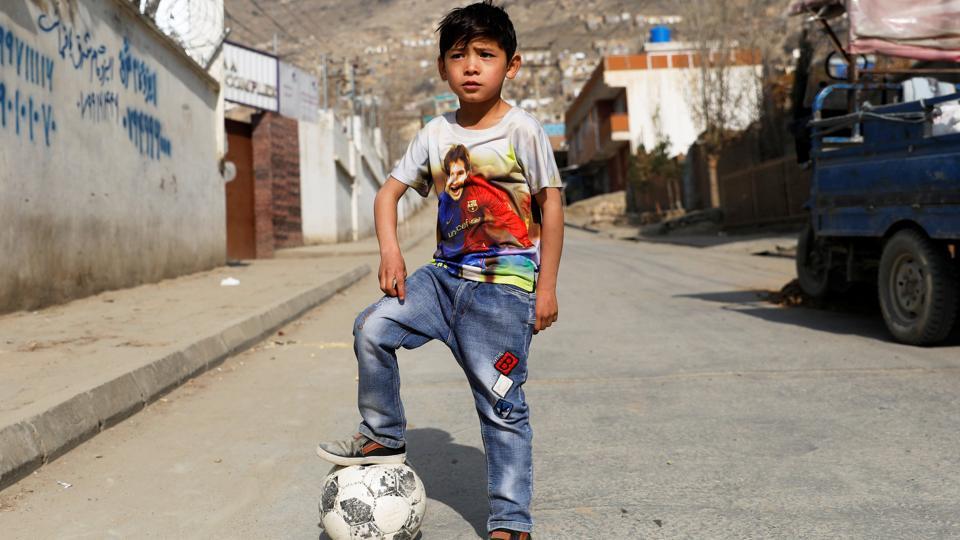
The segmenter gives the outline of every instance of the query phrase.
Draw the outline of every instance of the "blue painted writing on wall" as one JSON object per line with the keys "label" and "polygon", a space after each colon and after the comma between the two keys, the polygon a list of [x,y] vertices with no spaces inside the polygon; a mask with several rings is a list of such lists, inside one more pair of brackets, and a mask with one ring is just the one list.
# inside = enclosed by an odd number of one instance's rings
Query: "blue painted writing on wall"
{"label": "blue painted writing on wall", "polygon": [[89,31],[80,31],[64,22],[56,15],[40,14],[37,20],[37,24],[42,31],[48,33],[56,31],[58,42],[58,51],[61,58],[69,60],[75,69],[79,70],[88,67],[91,81],[98,81],[102,86],[113,79],[114,67],[114,58],[107,55],[107,49],[105,45],[92,43],[93,37]]}
{"label": "blue painted writing on wall", "polygon": [[172,148],[170,140],[164,136],[161,122],[149,114],[128,107],[122,122],[128,133],[128,137],[141,154],[153,159],[159,159],[164,156],[172,157]]}
{"label": "blue painted writing on wall", "polygon": [[129,40],[125,36],[122,50],[119,55],[120,73],[120,79],[125,88],[130,89],[132,83],[134,92],[143,95],[146,102],[157,106],[157,72],[151,68],[143,59],[137,57],[130,48]]}
{"label": "blue painted writing on wall", "polygon": [[0,66],[9,66],[16,69],[17,76],[28,82],[51,91],[53,90],[53,83],[54,63],[53,59],[43,54],[24,42],[11,29],[0,26]]}
{"label": "blue painted writing on wall", "polygon": [[4,82],[0,82],[0,127],[4,130],[12,128],[19,137],[28,136],[31,142],[38,140],[41,135],[46,146],[50,147],[50,139],[56,128],[52,106],[41,102],[33,97],[23,93],[18,89],[9,89]]}
{"label": "blue painted writing on wall", "polygon": [[80,111],[82,119],[87,119],[95,121],[116,120],[120,119],[119,104],[119,97],[115,92],[109,91],[99,91],[97,92],[81,92],[77,105]]}

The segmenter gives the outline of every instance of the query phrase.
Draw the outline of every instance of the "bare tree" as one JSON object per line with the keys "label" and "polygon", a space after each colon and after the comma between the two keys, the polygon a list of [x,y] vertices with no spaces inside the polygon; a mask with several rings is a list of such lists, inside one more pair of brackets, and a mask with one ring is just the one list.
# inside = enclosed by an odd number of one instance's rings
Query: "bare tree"
{"label": "bare tree", "polygon": [[790,32],[792,27],[799,31],[799,20],[786,17],[784,10],[784,3],[778,0],[746,0],[746,10],[750,15],[744,28],[744,34],[741,39],[748,50],[754,51],[760,58],[762,68],[754,73],[758,81],[755,87],[756,94],[757,115],[760,119],[762,135],[760,153],[765,156],[779,157],[788,143],[785,112],[789,99],[789,92],[792,88],[793,77],[786,74],[795,66],[795,60],[792,56],[792,51],[799,44],[789,45],[791,39],[798,40],[799,34]]}
{"label": "bare tree", "polygon": [[760,64],[766,53],[773,55],[780,39],[770,28],[780,19],[770,13],[777,3],[770,0],[687,0],[683,2],[684,28],[696,51],[697,72],[691,84],[690,104],[702,131],[699,141],[707,158],[710,190],[710,207],[718,207],[720,203],[718,164],[722,149],[743,126],[745,119],[762,117],[764,80],[769,72],[765,69],[754,69],[750,76],[737,66]]}

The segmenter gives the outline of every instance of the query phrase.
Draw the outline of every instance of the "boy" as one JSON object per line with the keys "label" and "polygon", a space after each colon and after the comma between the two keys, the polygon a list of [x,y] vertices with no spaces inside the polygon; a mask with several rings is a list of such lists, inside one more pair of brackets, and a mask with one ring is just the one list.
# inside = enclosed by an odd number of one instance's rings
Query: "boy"
{"label": "boy", "polygon": [[[563,237],[563,216],[559,175],[546,134],[533,117],[500,98],[504,78],[514,79],[521,65],[514,28],[507,14],[489,1],[452,10],[440,23],[438,70],[460,101],[460,110],[433,119],[421,130],[376,196],[374,212],[381,253],[380,286],[386,295],[359,315],[353,328],[359,368],[358,404],[362,419],[357,436],[341,441],[320,443],[316,452],[326,460],[342,465],[404,462],[406,455],[404,439],[405,420],[400,399],[396,349],[414,349],[435,338],[446,343],[465,372],[474,395],[486,455],[490,512],[487,525],[491,540],[529,540],[531,531],[532,459],[529,411],[521,388],[527,377],[527,354],[532,336],[557,321],[556,285]],[[432,262],[408,276],[396,237],[397,203],[409,186],[426,197],[432,185],[439,196],[438,248]],[[496,212],[480,208],[481,201],[496,201]],[[471,195],[472,185],[484,187],[487,196]],[[525,235],[515,231],[519,223],[526,228]],[[483,242],[464,241],[483,237]]]}

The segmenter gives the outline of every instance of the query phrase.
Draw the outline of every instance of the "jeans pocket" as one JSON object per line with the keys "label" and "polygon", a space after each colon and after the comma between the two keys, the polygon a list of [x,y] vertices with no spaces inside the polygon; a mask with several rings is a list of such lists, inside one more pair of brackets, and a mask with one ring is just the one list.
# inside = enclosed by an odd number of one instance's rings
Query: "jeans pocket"
{"label": "jeans pocket", "polygon": [[524,301],[528,301],[535,296],[535,292],[529,292],[517,286],[508,284],[504,284],[500,285],[501,290],[502,290]]}
{"label": "jeans pocket", "polygon": [[[514,304],[509,308],[504,304],[504,308],[509,310],[513,316],[518,318],[525,317],[524,322],[529,325],[535,325],[536,321],[535,312],[536,296],[536,292],[528,292],[517,286],[506,284],[495,284],[497,293],[505,293],[515,299],[520,301],[520,305]],[[525,306],[525,311],[522,310]]]}

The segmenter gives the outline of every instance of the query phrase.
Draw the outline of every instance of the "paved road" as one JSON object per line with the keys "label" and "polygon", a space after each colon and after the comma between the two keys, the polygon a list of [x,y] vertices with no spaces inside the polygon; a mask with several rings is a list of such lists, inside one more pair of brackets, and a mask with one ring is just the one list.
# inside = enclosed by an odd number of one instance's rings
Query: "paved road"
{"label": "paved road", "polygon": [[[918,350],[888,342],[879,316],[775,307],[760,301],[755,291],[777,288],[791,277],[790,260],[676,246],[617,242],[570,229],[561,275],[561,321],[534,340],[527,394],[534,412],[537,538],[927,538],[960,536],[960,434],[960,350],[957,346]],[[312,452],[318,437],[348,434],[355,426],[355,363],[349,343],[353,315],[378,296],[372,276],[285,329],[275,340],[235,357],[0,494],[0,530],[4,538],[318,538],[317,505],[319,484],[328,469]],[[410,423],[410,460],[423,478],[430,498],[423,539],[476,538],[485,521],[483,460],[476,417],[466,382],[443,345],[402,352],[403,392]],[[429,245],[420,245],[406,255],[411,265],[428,257]]]}

